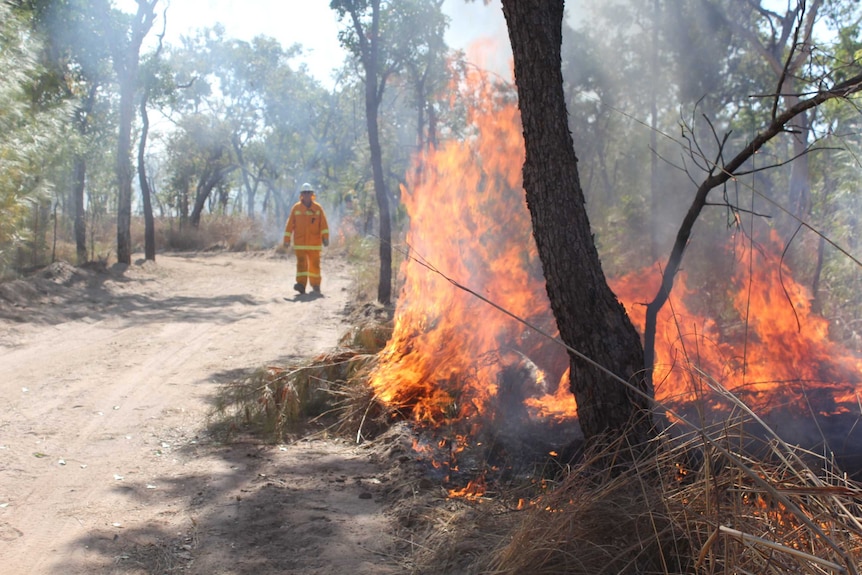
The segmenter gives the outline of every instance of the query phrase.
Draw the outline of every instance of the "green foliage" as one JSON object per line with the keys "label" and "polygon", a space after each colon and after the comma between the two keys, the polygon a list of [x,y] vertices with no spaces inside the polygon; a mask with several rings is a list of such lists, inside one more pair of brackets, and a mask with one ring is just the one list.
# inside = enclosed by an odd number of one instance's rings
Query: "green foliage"
{"label": "green foliage", "polygon": [[[178,118],[176,125],[182,133],[173,135],[167,151],[172,173],[172,188],[175,194],[187,194],[200,187],[192,184],[209,179],[212,188],[219,184],[228,192],[243,196],[243,204],[249,216],[254,216],[257,206],[261,205],[259,191],[267,194],[262,206],[277,214],[284,214],[291,201],[283,190],[296,190],[303,181],[312,180],[319,186],[323,184],[317,170],[335,147],[331,126],[340,124],[331,120],[327,95],[305,69],[291,66],[291,61],[299,52],[299,46],[284,48],[271,38],[259,37],[247,42],[226,38],[221,27],[201,30],[197,36],[184,39],[183,45],[169,50],[167,59],[176,74],[178,88],[168,107]],[[213,149],[218,146],[220,171],[214,172],[205,168],[205,162],[184,157],[190,149],[197,157],[204,148]],[[211,126],[204,135],[200,129],[204,124]]]}
{"label": "green foliage", "polygon": [[28,239],[36,239],[27,224],[28,215],[37,215],[40,204],[49,197],[51,182],[44,179],[44,170],[56,162],[60,144],[65,140],[64,125],[68,110],[60,105],[43,106],[33,100],[34,89],[43,71],[36,61],[40,46],[28,32],[27,22],[21,14],[13,11],[7,3],[0,3],[0,67],[4,72],[0,78],[0,272],[5,272],[15,248]]}

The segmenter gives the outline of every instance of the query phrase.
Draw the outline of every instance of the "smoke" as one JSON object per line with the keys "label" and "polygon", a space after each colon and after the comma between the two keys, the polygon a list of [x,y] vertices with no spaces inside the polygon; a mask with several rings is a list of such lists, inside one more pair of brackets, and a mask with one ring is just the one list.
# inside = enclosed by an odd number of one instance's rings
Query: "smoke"
{"label": "smoke", "polygon": [[505,19],[503,15],[500,0],[491,0],[487,5],[481,0],[470,2],[463,0],[446,0],[442,8],[444,13],[451,18],[450,25],[445,38],[450,48],[465,51],[468,61],[482,69],[505,78],[510,78],[512,57]]}

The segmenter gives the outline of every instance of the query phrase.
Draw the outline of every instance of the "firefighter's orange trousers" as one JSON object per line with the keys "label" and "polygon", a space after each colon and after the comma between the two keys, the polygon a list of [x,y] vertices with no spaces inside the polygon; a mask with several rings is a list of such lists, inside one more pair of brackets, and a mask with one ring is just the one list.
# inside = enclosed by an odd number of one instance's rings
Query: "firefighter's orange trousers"
{"label": "firefighter's orange trousers", "polygon": [[296,265],[296,282],[304,286],[309,284],[313,287],[320,287],[321,283],[321,273],[320,266],[321,250],[295,250],[297,260]]}

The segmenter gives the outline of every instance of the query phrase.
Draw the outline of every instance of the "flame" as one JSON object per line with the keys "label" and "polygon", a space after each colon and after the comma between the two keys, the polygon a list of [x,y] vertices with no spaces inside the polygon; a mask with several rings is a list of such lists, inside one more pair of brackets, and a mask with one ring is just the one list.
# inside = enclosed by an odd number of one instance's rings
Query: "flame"
{"label": "flame", "polygon": [[[781,408],[808,411],[810,404],[820,414],[845,413],[858,404],[862,361],[850,351],[829,340],[829,322],[812,311],[812,298],[808,290],[793,279],[792,274],[776,255],[781,253],[780,242],[774,234],[758,248],[748,239],[739,236],[728,248],[736,256],[736,265],[726,287],[736,315],[725,319],[723,329],[713,320],[690,311],[685,302],[697,294],[687,286],[686,274],[681,274],[674,287],[671,300],[658,315],[654,377],[657,399],[673,403],[687,403],[703,397],[696,371],[706,374],[742,399],[756,411],[763,413]],[[615,292],[625,305],[635,325],[642,331],[645,323],[644,294],[656,294],[660,280],[657,265],[650,270],[641,271],[610,282]]]}
{"label": "flame", "polygon": [[[451,450],[452,458],[477,428],[490,420],[507,421],[513,418],[512,397],[525,407],[516,416],[563,421],[575,419],[577,406],[568,388],[568,356],[561,346],[487,303],[491,302],[547,333],[556,335],[520,178],[525,152],[514,94],[495,91],[478,71],[462,87],[471,98],[468,135],[420,154],[401,194],[411,223],[406,238],[410,257],[405,259],[400,273],[404,279],[395,317],[393,334],[369,380],[376,394],[396,415],[435,427],[459,421],[466,433]],[[811,297],[779,259],[780,246],[773,237],[754,250],[748,240],[729,245],[738,258],[731,281],[716,279],[716,286],[727,285],[736,319],[719,323],[689,310],[685,302],[696,301],[697,290],[688,286],[684,272],[677,277],[671,299],[659,314],[654,382],[658,400],[681,404],[705,398],[700,371],[742,397],[756,410],[805,406],[813,389],[821,399],[817,409],[823,413],[840,413],[858,401],[862,361],[828,340],[828,322],[811,311]],[[609,282],[639,329],[644,327],[644,303],[657,293],[660,277],[658,264]]]}
{"label": "flame", "polygon": [[454,498],[463,498],[476,501],[481,499],[484,495],[486,491],[486,488],[484,474],[475,479],[470,480],[464,488],[458,489],[449,489],[448,492],[449,497]]}
{"label": "flame", "polygon": [[[474,72],[468,87],[478,104],[470,112],[471,134],[460,141],[450,141],[421,155],[402,192],[403,202],[411,220],[407,240],[411,256],[401,269],[404,281],[395,318],[393,336],[379,357],[379,365],[369,381],[380,399],[416,420],[436,424],[453,420],[466,420],[486,413],[489,402],[494,401],[510,373],[529,380],[529,389],[516,391],[528,397],[547,395],[548,380],[558,382],[567,365],[566,355],[557,350],[548,351],[548,340],[478,298],[475,293],[551,332],[555,331],[520,180],[524,151],[518,111],[511,95],[495,93],[479,72]],[[475,292],[471,293],[453,284],[450,279]]]}

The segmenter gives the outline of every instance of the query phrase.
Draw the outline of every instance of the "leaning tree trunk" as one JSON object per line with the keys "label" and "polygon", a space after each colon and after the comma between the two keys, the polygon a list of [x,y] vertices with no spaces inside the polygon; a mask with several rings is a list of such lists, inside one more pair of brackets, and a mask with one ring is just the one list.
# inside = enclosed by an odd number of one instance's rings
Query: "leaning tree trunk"
{"label": "leaning tree trunk", "polygon": [[643,352],[640,339],[625,310],[607,284],[592,236],[577,167],[577,160],[568,126],[561,68],[563,2],[548,2],[544,0],[502,0],[514,57],[514,67],[526,147],[526,159],[523,169],[524,186],[535,238],[547,283],[547,289],[562,341],[631,384],[639,393],[570,352],[570,386],[577,402],[579,423],[587,441],[598,446],[622,437],[630,444],[643,446],[653,433],[650,413],[652,390],[643,378]]}

